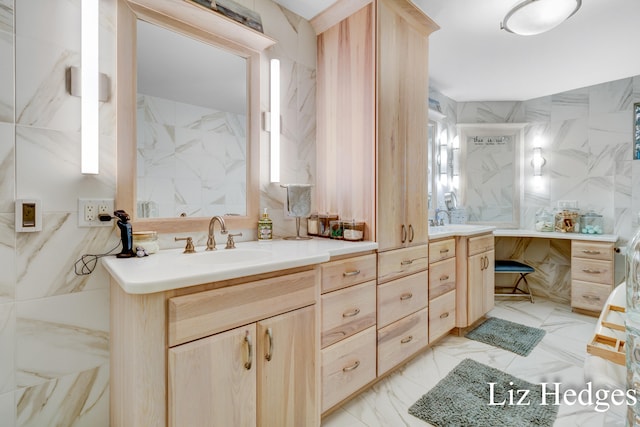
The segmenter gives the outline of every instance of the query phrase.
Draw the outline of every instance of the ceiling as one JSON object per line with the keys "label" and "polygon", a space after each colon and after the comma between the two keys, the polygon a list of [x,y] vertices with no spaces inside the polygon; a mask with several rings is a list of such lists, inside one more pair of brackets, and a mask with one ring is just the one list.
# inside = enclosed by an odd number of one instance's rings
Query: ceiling
{"label": "ceiling", "polygon": [[[500,29],[500,21],[517,0],[411,0],[442,28],[430,36],[430,86],[458,102],[477,101],[526,100],[629,77],[640,75],[640,0],[583,0],[581,9],[567,21],[549,32],[534,36],[519,36]],[[333,4],[336,0],[273,0],[304,18],[310,19]]]}

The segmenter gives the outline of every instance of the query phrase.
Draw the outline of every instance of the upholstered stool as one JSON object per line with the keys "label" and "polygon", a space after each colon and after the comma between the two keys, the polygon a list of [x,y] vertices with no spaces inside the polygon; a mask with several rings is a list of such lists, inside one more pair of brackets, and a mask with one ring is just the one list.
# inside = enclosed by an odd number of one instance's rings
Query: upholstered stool
{"label": "upholstered stool", "polygon": [[[525,275],[535,272],[534,268],[526,264],[512,260],[495,260],[495,273],[501,273],[520,274],[518,279],[513,287],[510,294],[502,293],[496,293],[496,295],[505,296],[529,296],[531,303],[535,302]],[[519,288],[521,281],[526,285],[526,290]]]}

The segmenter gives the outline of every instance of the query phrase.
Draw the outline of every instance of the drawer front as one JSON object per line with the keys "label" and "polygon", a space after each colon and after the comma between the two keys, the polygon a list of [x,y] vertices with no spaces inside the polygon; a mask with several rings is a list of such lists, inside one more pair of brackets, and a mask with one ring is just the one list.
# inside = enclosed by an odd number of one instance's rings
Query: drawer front
{"label": "drawer front", "polygon": [[376,378],[376,330],[374,326],[368,329],[321,350],[322,392],[322,413],[329,409]]}
{"label": "drawer front", "polygon": [[609,295],[612,290],[612,286],[584,282],[576,280],[572,280],[571,295],[571,304],[572,308],[578,308],[586,310],[600,312],[602,309]]}
{"label": "drawer front", "polygon": [[429,342],[432,343],[450,331],[455,327],[456,311],[455,313],[456,299],[456,291],[451,291],[430,301],[429,310]]}
{"label": "drawer front", "polygon": [[322,278],[321,280],[322,288],[322,293],[344,288],[353,285],[376,279],[376,254],[367,255],[329,262],[320,266]]}
{"label": "drawer front", "polygon": [[428,309],[424,309],[378,330],[378,375],[381,375],[394,368],[406,359],[427,346],[428,342]]}
{"label": "drawer front", "polygon": [[614,265],[613,261],[589,260],[572,257],[571,268],[571,276],[572,280],[577,280],[601,284],[612,285],[614,281]]}
{"label": "drawer front", "polygon": [[471,256],[480,253],[495,249],[494,248],[494,238],[493,234],[486,234],[481,236],[471,237],[468,240],[468,256]]}
{"label": "drawer front", "polygon": [[315,287],[317,274],[317,270],[311,270],[202,292],[170,298],[168,302],[169,332],[168,343],[170,347],[272,316],[315,303]]}
{"label": "drawer front", "polygon": [[321,295],[322,309],[322,321],[321,344],[323,348],[376,324],[376,281],[371,281],[365,283],[325,294]]}
{"label": "drawer front", "polygon": [[386,326],[410,314],[427,307],[428,303],[428,272],[424,271],[377,286],[378,328]]}
{"label": "drawer front", "polygon": [[378,254],[378,283],[382,283],[393,279],[429,269],[428,268],[428,245],[423,245],[412,247],[383,252]]}
{"label": "drawer front", "polygon": [[456,258],[446,260],[431,264],[429,268],[429,298],[430,300],[438,297],[456,288]]}
{"label": "drawer front", "polygon": [[452,238],[439,241],[431,242],[429,244],[429,259],[430,263],[438,262],[439,261],[450,258],[455,257],[456,251],[455,239]]}
{"label": "drawer front", "polygon": [[612,243],[587,241],[574,241],[572,243],[572,257],[603,260],[608,261],[613,261],[614,257],[614,244]]}

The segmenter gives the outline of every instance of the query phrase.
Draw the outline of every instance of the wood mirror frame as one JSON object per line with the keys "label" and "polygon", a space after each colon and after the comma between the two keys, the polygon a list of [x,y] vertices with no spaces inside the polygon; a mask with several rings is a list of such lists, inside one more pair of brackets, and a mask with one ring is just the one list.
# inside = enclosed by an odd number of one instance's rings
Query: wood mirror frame
{"label": "wood mirror frame", "polygon": [[137,218],[136,177],[137,152],[136,141],[136,22],[140,19],[224,49],[246,59],[248,80],[247,97],[247,151],[246,216],[226,216],[225,220],[228,228],[237,229],[255,228],[259,212],[259,180],[261,128],[260,113],[261,55],[265,49],[275,44],[275,40],[190,0],[118,0],[117,13],[116,125],[117,149],[116,209],[125,210],[131,217],[133,230],[152,230],[161,233],[175,233],[207,230],[210,217]]}

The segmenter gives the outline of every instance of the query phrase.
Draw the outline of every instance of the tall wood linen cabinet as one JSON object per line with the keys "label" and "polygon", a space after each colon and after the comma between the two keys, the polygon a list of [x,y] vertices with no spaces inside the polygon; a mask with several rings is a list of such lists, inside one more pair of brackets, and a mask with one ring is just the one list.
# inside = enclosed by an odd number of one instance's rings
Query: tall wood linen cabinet
{"label": "tall wood linen cabinet", "polygon": [[377,275],[377,374],[382,375],[428,345],[428,245],[427,164],[428,94],[428,35],[439,27],[409,0],[341,0],[311,21],[317,35],[317,151],[318,163],[316,195],[318,208],[322,211],[337,213],[344,219],[353,219],[366,221],[365,239],[378,242]]}

